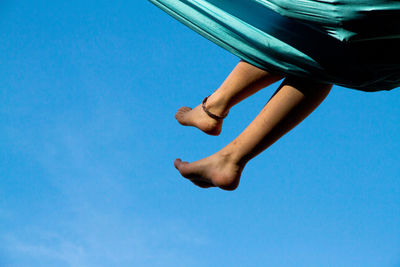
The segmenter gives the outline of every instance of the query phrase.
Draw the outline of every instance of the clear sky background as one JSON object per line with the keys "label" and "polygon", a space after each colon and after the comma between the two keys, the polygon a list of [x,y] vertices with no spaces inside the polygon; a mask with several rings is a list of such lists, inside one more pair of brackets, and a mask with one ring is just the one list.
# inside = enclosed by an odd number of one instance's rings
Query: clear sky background
{"label": "clear sky background", "polygon": [[172,165],[176,156],[192,162],[219,150],[241,132],[258,113],[280,83],[274,84],[232,109],[220,137],[206,136],[197,129],[181,127],[174,119],[175,111],[182,105],[196,106],[220,84],[238,62],[237,58],[173,19],[147,1],[127,0],[1,1],[0,24],[0,266],[27,267],[62,266],[238,266],[311,267],[329,266],[400,267],[400,91],[366,93],[335,86],[325,102],[303,123],[250,163],[244,171],[239,188],[233,192],[199,189],[181,177]]}

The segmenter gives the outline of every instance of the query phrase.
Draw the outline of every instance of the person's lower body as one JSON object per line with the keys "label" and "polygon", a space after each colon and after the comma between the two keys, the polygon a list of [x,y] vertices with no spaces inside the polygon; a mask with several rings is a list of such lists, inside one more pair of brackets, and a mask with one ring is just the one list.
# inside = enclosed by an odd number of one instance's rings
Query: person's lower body
{"label": "person's lower body", "polygon": [[[205,188],[216,186],[226,190],[233,190],[238,186],[242,170],[249,161],[267,148],[302,121],[323,101],[330,91],[332,84],[324,84],[293,77],[286,77],[278,89],[259,114],[253,121],[241,134],[225,147],[213,155],[192,163],[183,162],[179,159],[175,160],[174,164],[181,174],[198,186]],[[175,116],[179,123],[183,125],[196,127],[208,134],[217,135],[221,132],[222,120],[214,118],[206,112],[219,116],[223,116],[228,113],[229,109],[241,101],[263,88],[283,78],[283,75],[271,74],[241,60],[221,86],[204,102],[204,107],[200,105],[193,109],[186,107],[180,108]]]}
{"label": "person's lower body", "polygon": [[[214,93],[210,95],[205,104],[206,109],[216,115],[224,115],[228,113],[230,108],[251,95],[283,78],[283,75],[271,74],[264,70],[258,68],[246,62],[241,60],[221,85]],[[183,107],[179,109],[175,116],[179,123],[186,126],[193,126],[198,128],[204,132],[211,135],[219,135],[222,127],[222,120],[216,120],[207,115],[202,108],[202,105],[198,105],[196,108],[192,109],[188,107]]]}

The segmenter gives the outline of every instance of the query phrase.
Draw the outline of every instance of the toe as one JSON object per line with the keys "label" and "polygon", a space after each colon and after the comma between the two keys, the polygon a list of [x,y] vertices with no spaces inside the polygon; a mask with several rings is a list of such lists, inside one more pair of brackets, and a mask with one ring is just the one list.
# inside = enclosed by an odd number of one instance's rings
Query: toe
{"label": "toe", "polygon": [[180,172],[183,177],[184,168],[185,170],[185,165],[189,164],[188,162],[184,162],[179,158],[175,160],[174,163],[175,168]]}
{"label": "toe", "polygon": [[192,108],[185,106],[178,109],[182,111],[187,111],[192,110]]}
{"label": "toe", "polygon": [[194,179],[198,180],[196,177],[198,176],[194,174],[190,163],[189,165],[189,162],[184,162],[180,159],[176,159],[174,163],[176,169],[180,172],[181,176],[190,180]]}
{"label": "toe", "polygon": [[195,162],[189,163],[190,162],[185,162],[178,158],[174,161],[174,165],[175,167],[183,177],[189,180],[196,185],[203,188],[213,187],[217,186],[216,185],[213,181],[208,175],[205,169],[207,166],[202,165]]}
{"label": "toe", "polygon": [[180,113],[184,113],[189,111],[193,109],[189,107],[182,107],[180,108],[179,108],[177,112]]}
{"label": "toe", "polygon": [[182,107],[176,112],[175,117],[178,121],[179,123],[183,125],[187,125],[187,120],[186,116],[185,116],[187,112],[191,110],[191,108],[187,107]]}
{"label": "toe", "polygon": [[179,170],[179,168],[182,163],[181,159],[177,158],[174,162],[174,164],[175,168]]}

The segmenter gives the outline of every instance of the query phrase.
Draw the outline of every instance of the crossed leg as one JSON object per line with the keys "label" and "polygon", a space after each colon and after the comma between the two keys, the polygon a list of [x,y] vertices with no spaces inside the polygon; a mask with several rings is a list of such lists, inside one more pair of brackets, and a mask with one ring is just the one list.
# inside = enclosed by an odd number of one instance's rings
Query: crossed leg
{"label": "crossed leg", "polygon": [[[206,105],[207,110],[214,114],[219,115],[227,114],[230,108],[261,89],[283,78],[284,76],[270,73],[264,70],[258,68],[244,61],[240,61],[223,83],[207,100]],[[186,126],[193,126],[198,128],[204,132],[211,135],[220,135],[222,124],[222,120],[216,120],[207,115],[202,109],[201,104],[193,109],[187,107],[183,107],[179,109],[175,116],[179,123]]]}
{"label": "crossed leg", "polygon": [[187,178],[197,185],[204,188],[211,187],[219,187],[226,190],[234,190],[238,186],[241,174],[246,164],[253,158],[270,146],[282,136],[293,128],[311,113],[325,98],[329,94],[332,84],[323,84],[291,77],[284,80],[273,96],[267,103],[259,114],[243,132],[229,144],[218,152],[210,156],[192,163],[183,162],[179,159],[175,160],[174,164],[183,177]]}

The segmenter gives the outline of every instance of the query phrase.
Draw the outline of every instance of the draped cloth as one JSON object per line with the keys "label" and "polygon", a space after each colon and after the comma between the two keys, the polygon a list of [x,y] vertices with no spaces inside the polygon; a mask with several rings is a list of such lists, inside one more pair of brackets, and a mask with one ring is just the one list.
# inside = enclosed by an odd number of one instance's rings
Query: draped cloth
{"label": "draped cloth", "polygon": [[373,91],[390,90],[400,86],[400,0],[208,0],[148,0],[198,33],[247,62],[270,72],[301,77],[324,83],[332,83],[345,87],[365,91]]}

